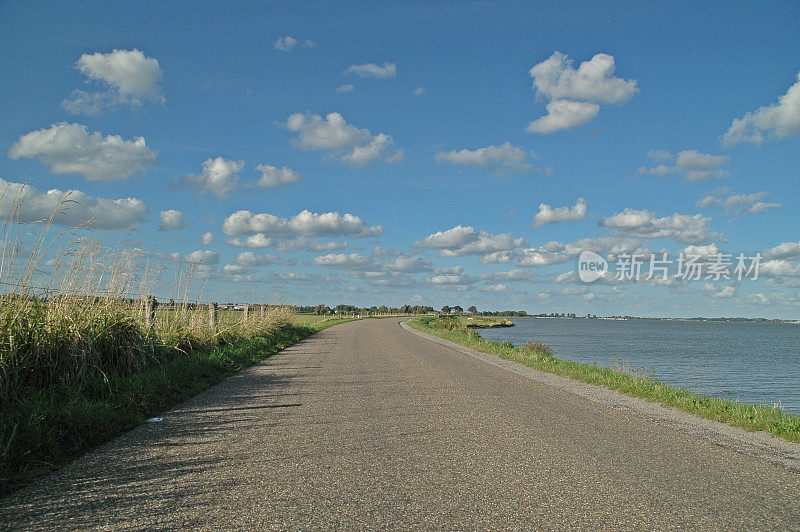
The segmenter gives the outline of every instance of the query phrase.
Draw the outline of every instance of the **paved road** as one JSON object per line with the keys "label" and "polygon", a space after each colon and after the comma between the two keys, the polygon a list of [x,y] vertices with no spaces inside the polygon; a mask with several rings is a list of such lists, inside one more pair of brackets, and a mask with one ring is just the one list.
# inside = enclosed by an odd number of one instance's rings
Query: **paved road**
{"label": "paved road", "polygon": [[483,529],[488,528],[563,528],[663,529],[680,527],[789,529],[800,527],[800,474],[527,379],[414,335],[387,319],[354,322],[328,329],[213,388],[166,414],[162,423],[144,425],[88,455],[52,477],[0,503],[0,525],[30,529],[77,528],[405,528]]}

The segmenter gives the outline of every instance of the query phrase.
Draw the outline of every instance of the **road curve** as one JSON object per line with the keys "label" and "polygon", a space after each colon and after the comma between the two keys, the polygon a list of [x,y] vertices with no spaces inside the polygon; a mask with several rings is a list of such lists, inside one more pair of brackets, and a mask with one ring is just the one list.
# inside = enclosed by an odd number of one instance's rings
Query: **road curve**
{"label": "road curve", "polygon": [[653,529],[684,528],[791,529],[800,527],[800,474],[507,371],[402,330],[395,319],[357,321],[327,329],[210,389],[164,415],[162,423],[145,424],[90,453],[50,477],[0,502],[0,527],[29,529],[78,528],[331,528],[562,529],[566,528]]}

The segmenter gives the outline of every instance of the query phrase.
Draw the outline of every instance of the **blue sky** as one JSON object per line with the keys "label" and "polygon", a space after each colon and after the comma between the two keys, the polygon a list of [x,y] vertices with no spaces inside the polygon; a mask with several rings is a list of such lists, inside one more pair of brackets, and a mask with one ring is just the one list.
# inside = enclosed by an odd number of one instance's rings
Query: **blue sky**
{"label": "blue sky", "polygon": [[[475,305],[482,309],[669,316],[726,315],[794,318],[800,316],[800,199],[796,193],[800,163],[800,3],[787,2],[629,3],[562,2],[278,3],[93,3],[1,3],[0,177],[6,187],[28,183],[21,222],[40,220],[59,193],[72,190],[70,211],[55,219],[64,227],[94,219],[93,233],[105,241],[142,249],[168,266],[193,267],[204,299],[296,303]],[[621,282],[611,276],[588,285],[574,275],[580,250],[589,249],[611,259],[611,271],[622,254],[678,253],[687,248],[703,256],[762,253],[761,279]],[[171,277],[166,272],[153,292],[168,294]]]}

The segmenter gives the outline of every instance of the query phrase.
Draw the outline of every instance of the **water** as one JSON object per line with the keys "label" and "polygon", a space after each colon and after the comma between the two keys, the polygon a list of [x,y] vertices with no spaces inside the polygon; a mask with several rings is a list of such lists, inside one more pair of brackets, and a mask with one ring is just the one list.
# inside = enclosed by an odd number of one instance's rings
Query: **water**
{"label": "water", "polygon": [[509,341],[516,345],[522,345],[533,339],[549,344],[558,358],[607,366],[621,361],[632,369],[653,370],[656,378],[668,384],[685,388],[696,393],[758,404],[777,404],[789,412],[800,416],[800,325],[779,323],[666,321],[624,321],[581,319],[515,319],[515,327],[479,330],[482,337],[495,341]]}

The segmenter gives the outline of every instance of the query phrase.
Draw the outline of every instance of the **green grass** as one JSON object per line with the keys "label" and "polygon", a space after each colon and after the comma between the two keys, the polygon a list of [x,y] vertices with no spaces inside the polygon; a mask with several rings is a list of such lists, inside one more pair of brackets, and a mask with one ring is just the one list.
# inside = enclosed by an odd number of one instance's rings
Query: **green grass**
{"label": "green grass", "polygon": [[132,373],[110,372],[103,375],[86,374],[81,380],[58,383],[51,386],[30,388],[29,393],[19,394],[9,400],[0,415],[0,496],[4,496],[94,447],[134,427],[143,421],[181,402],[233,374],[322,329],[350,320],[336,319],[317,322],[311,326],[298,324],[284,325],[263,336],[235,339],[219,345],[206,344],[191,351],[167,358],[154,359],[151,364]]}
{"label": "green grass", "polygon": [[472,348],[476,350],[514,361],[530,367],[600,386],[681,410],[688,413],[752,431],[765,431],[775,436],[794,442],[800,442],[800,417],[794,416],[779,409],[765,405],[754,405],[695,394],[685,389],[670,386],[659,381],[643,371],[632,371],[624,367],[607,368],[563,360],[552,356],[548,347],[538,342],[515,348],[510,342],[498,343],[483,339],[473,330],[469,329],[458,321],[446,318],[421,317],[407,322],[413,328]]}

